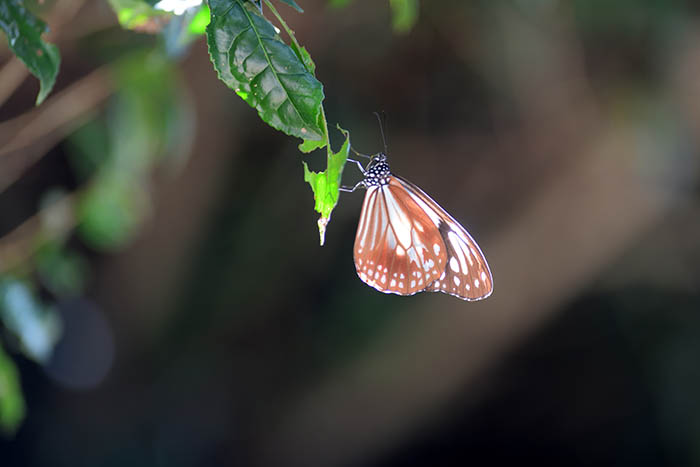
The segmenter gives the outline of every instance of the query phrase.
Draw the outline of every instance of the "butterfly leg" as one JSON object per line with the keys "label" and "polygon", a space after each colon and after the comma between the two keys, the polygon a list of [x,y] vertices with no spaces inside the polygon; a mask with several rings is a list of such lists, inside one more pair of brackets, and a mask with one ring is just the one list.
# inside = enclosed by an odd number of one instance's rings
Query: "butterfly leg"
{"label": "butterfly leg", "polygon": [[348,192],[353,192],[358,188],[361,186],[365,187],[364,181],[360,181],[353,187],[352,188],[343,186],[339,187],[340,192],[341,191]]}
{"label": "butterfly leg", "polygon": [[352,159],[348,158],[347,160],[348,162],[352,162],[356,164],[363,175],[365,174],[365,169],[359,161]]}

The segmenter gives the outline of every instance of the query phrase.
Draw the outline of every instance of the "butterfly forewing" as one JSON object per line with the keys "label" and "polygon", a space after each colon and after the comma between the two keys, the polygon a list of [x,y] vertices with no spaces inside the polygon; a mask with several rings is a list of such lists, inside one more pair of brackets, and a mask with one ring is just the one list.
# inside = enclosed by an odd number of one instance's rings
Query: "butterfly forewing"
{"label": "butterfly forewing", "polygon": [[405,179],[392,175],[392,182],[396,181],[434,223],[434,229],[438,231],[447,253],[446,267],[435,281],[426,286],[425,290],[446,293],[468,300],[477,300],[485,298],[491,294],[493,287],[493,279],[485,257],[476,243],[466,230],[440,206],[418,187]]}
{"label": "butterfly forewing", "polygon": [[411,295],[424,290],[438,279],[447,265],[447,249],[439,231],[430,217],[424,210],[393,178],[387,185],[369,187],[366,193],[354,246],[354,256],[356,268],[359,276],[364,282],[382,292],[404,295]]}

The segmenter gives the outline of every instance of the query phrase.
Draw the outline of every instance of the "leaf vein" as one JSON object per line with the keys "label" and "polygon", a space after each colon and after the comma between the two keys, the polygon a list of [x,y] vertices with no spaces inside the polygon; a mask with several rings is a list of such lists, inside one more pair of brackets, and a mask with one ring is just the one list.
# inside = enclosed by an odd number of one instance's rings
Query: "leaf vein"
{"label": "leaf vein", "polygon": [[[306,123],[304,118],[302,114],[299,110],[296,105],[289,97],[289,92],[286,86],[282,82],[279,77],[276,70],[271,66],[272,62],[270,57],[262,43],[263,35],[262,37],[258,30],[254,25],[253,20],[248,11],[241,5],[241,7],[249,22],[250,26],[258,39],[259,46],[262,50],[265,56],[268,63],[266,68],[270,68],[272,72],[280,86],[284,91],[293,108],[300,120]],[[240,6],[240,0],[236,0],[239,2]],[[280,107],[282,104],[280,102]]]}

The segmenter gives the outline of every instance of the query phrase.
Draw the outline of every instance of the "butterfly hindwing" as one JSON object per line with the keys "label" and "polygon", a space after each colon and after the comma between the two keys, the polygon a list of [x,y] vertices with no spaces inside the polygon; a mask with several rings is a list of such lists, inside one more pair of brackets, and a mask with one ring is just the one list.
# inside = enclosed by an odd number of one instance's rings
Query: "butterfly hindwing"
{"label": "butterfly hindwing", "polygon": [[410,193],[413,198],[432,220],[442,239],[447,251],[447,263],[439,278],[425,288],[429,291],[442,292],[467,300],[479,300],[487,297],[491,294],[493,287],[493,281],[491,273],[485,258],[479,247],[467,231],[439,205],[423,191],[415,185],[402,178],[394,176],[405,190]]}

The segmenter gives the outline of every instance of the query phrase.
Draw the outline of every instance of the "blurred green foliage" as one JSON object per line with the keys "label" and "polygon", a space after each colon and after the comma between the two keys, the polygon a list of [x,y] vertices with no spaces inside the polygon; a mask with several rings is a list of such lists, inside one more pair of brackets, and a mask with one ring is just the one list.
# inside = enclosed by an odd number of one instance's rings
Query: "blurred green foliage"
{"label": "blurred green foliage", "polygon": [[130,29],[141,28],[150,22],[160,17],[164,18],[168,16],[167,12],[161,11],[154,8],[152,3],[142,0],[109,0],[109,2],[117,14],[118,19],[122,27]]}
{"label": "blurred green foliage", "polygon": [[130,174],[122,172],[108,172],[96,177],[84,194],[79,203],[78,210],[79,225],[78,230],[84,241],[93,248],[109,250],[121,247],[135,235],[140,221],[145,213],[145,194],[139,182],[131,178]]}
{"label": "blurred green foliage", "polygon": [[[28,225],[37,226],[23,244],[19,264],[0,264],[0,323],[10,349],[19,351],[39,364],[46,365],[61,334],[61,322],[54,303],[80,298],[90,286],[91,265],[84,247],[100,252],[115,252],[133,240],[150,209],[151,177],[158,166],[178,167],[192,144],[191,110],[187,93],[180,85],[176,61],[198,37],[206,33],[212,64],[220,79],[256,110],[263,121],[284,133],[304,139],[298,148],[305,153],[326,147],[327,170],[313,173],[304,162],[304,177],[314,190],[315,208],[321,215],[319,226],[322,244],[325,227],[338,200],[340,179],[350,148],[349,132],[339,128],[345,139],[338,153],[331,150],[323,101],[324,87],[315,75],[316,66],[307,49],[299,44],[284,19],[269,0],[210,0],[206,5],[191,1],[160,3],[156,0],[108,0],[121,26],[134,32],[154,34],[156,40],[142,39],[116,47],[105,55],[113,93],[103,106],[95,110],[67,135],[64,146],[78,188],[48,188],[40,198],[39,213]],[[48,28],[28,10],[23,0],[0,1],[0,27],[7,35],[12,50],[40,80],[41,87],[36,103],[40,104],[53,88],[60,65],[58,49],[41,38]],[[24,416],[24,406],[16,369],[10,357],[0,349],[0,428],[9,434],[15,431]],[[395,31],[407,31],[415,22],[419,6],[417,0],[391,1]],[[289,37],[287,42],[279,35],[280,30],[263,14],[270,12]],[[301,14],[304,10],[293,0],[279,0]],[[53,6],[40,3],[42,14],[50,14]]]}
{"label": "blurred green foliage", "polygon": [[[103,111],[96,112],[68,137],[66,146],[70,164],[81,187],[73,194],[53,189],[45,193],[40,204],[39,228],[27,244],[32,252],[28,263],[17,264],[0,279],[0,322],[6,331],[5,337],[30,359],[45,365],[61,333],[61,321],[54,307],[37,296],[42,290],[55,300],[81,296],[86,289],[90,266],[84,255],[68,243],[73,225],[85,244],[97,250],[113,251],[132,239],[148,210],[150,177],[156,165],[166,161],[176,166],[188,151],[192,135],[187,116],[191,111],[178,81],[176,66],[166,47],[167,38],[164,30],[164,41],[127,51],[108,65],[116,91]],[[15,367],[7,353],[0,355],[0,427],[9,435],[17,428],[24,415],[24,405]],[[190,39],[177,42],[180,51],[201,33],[208,16],[207,8],[197,8],[180,27]],[[135,2],[112,2],[117,7],[120,19],[135,27],[139,20],[139,15],[127,16],[129,6],[136,8],[145,15],[161,16],[168,13],[155,11],[150,3]],[[0,8],[5,13],[17,5],[3,3]],[[36,19],[34,25],[43,32],[46,27]],[[49,90],[42,81],[41,100]],[[24,33],[26,28],[14,31]]]}
{"label": "blurred green foliage", "polygon": [[18,370],[13,362],[0,345],[0,431],[7,435],[12,435],[17,430],[25,416],[25,404],[20,385]]}
{"label": "blurred green foliage", "polygon": [[204,35],[206,32],[206,28],[210,21],[210,11],[207,5],[203,5],[194,15],[188,26],[188,30],[190,34],[195,35]]}
{"label": "blurred green foliage", "polygon": [[331,7],[338,8],[342,8],[350,4],[353,0],[328,0],[328,2]]}
{"label": "blurred green foliage", "polygon": [[405,33],[411,30],[417,21],[419,9],[419,0],[390,0],[390,4],[392,8],[393,16],[392,23],[394,30],[401,33]]}
{"label": "blurred green foliage", "polygon": [[150,172],[166,153],[174,157],[188,146],[188,133],[183,128],[183,97],[179,90],[172,63],[159,50],[135,52],[111,65],[119,90],[113,98],[103,119],[90,121],[68,139],[75,150],[71,158],[78,173],[94,177],[81,194],[78,204],[78,230],[84,240],[94,248],[111,250],[122,246],[132,238],[148,209],[148,189]]}

